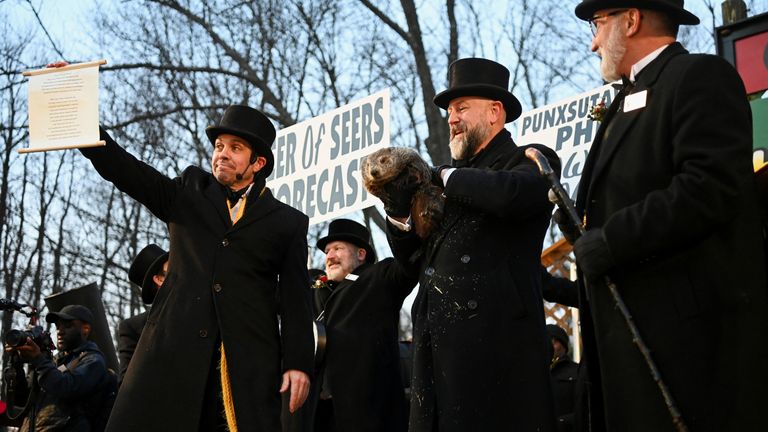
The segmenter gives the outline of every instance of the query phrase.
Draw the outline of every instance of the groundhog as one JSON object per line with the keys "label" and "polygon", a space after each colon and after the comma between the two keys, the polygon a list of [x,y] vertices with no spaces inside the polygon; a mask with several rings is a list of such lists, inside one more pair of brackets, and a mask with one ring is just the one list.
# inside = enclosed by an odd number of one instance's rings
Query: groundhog
{"label": "groundhog", "polygon": [[[387,205],[391,202],[384,187],[391,182],[397,186],[416,184],[416,189],[411,204],[411,217],[415,231],[420,238],[424,239],[434,232],[443,216],[444,200],[441,189],[431,183],[431,172],[430,167],[419,155],[415,150],[401,147],[392,147],[379,150],[366,157],[362,165],[362,175],[364,185],[369,192],[383,201]],[[400,175],[405,171],[407,175]]]}

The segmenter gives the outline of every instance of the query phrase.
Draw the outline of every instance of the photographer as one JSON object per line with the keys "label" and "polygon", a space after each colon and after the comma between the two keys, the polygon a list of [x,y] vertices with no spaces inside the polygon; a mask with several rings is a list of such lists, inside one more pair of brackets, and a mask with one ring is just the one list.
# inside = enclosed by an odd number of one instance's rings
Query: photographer
{"label": "photographer", "polygon": [[45,345],[45,337],[34,339],[28,336],[25,344],[15,347],[6,343],[5,350],[18,355],[22,361],[30,364],[35,387],[32,411],[28,413],[20,431],[100,431],[104,429],[109,413],[109,401],[113,400],[116,389],[116,376],[108,372],[103,355],[94,342],[88,340],[94,316],[89,309],[80,305],[68,305],[59,312],[49,313],[46,317],[47,322],[57,324],[57,344],[59,351],[54,362],[48,353],[41,350],[40,344]]}

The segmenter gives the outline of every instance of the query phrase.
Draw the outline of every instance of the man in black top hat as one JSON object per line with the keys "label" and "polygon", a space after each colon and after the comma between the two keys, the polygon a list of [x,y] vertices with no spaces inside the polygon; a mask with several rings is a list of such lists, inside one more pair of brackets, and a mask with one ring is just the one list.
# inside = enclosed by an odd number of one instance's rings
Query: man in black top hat
{"label": "man in black top hat", "polygon": [[[158,290],[164,282],[168,267],[168,253],[157,245],[151,244],[141,250],[134,259],[129,269],[128,274],[130,282],[140,287],[142,300],[147,305],[151,305]],[[148,310],[136,315],[122,320],[118,327],[118,343],[117,347],[119,362],[119,383],[122,383],[142,332],[147,320]]]}
{"label": "man in black top hat", "polygon": [[[403,300],[413,289],[417,281],[416,266],[404,265],[390,257],[377,262],[375,252],[370,243],[370,233],[365,226],[349,219],[336,219],[329,224],[328,235],[318,240],[317,247],[326,254],[326,279],[320,279],[313,289],[321,304],[320,320],[325,324],[327,337],[324,367],[320,384],[322,388],[321,403],[334,412],[330,417],[332,424],[318,424],[316,430],[331,430],[336,432],[377,431],[386,432],[405,431],[407,427],[406,408],[399,364],[399,313]],[[398,254],[411,252],[419,246],[412,238],[390,240],[390,245]]]}
{"label": "man in black top hat", "polygon": [[[20,430],[103,431],[109,414],[109,406],[104,405],[114,400],[117,384],[114,374],[108,372],[103,354],[94,342],[88,340],[94,319],[90,310],[83,305],[67,305],[58,312],[51,312],[46,317],[46,322],[56,324],[58,353],[54,362],[49,356],[43,353],[37,343],[28,337],[25,344],[15,349],[6,345],[6,351],[16,351],[24,362],[29,362],[34,371],[39,389],[34,402],[34,416],[28,414]],[[30,424],[33,416],[35,420],[34,426]]]}
{"label": "man in black top hat", "polygon": [[[280,428],[281,392],[290,392],[290,411],[295,411],[307,397],[314,352],[310,295],[307,283],[307,216],[275,199],[265,183],[275,164],[271,148],[277,131],[264,113],[248,106],[232,105],[226,109],[218,125],[208,127],[205,132],[213,146],[210,173],[193,165],[173,180],[124,151],[104,129],[100,133],[107,146],[79,150],[90,160],[101,176],[148,208],[169,227],[170,245],[168,272],[163,289],[158,292],[130,368],[143,378],[123,381],[107,430],[113,432],[234,429],[249,431],[274,431]],[[48,66],[64,66],[63,61]]]}
{"label": "man in black top hat", "polygon": [[[600,55],[603,78],[608,81],[623,78],[626,84],[610,106],[593,143],[581,176],[576,205],[587,231],[574,245],[581,283],[581,314],[584,355],[592,385],[592,408],[604,402],[606,429],[628,431],[672,431],[673,425],[665,401],[601,277],[606,274],[612,276],[689,430],[744,431],[763,423],[761,410],[768,404],[767,373],[753,368],[754,358],[766,358],[768,346],[752,343],[768,331],[766,280],[755,187],[751,166],[752,130],[750,111],[742,82],[733,67],[717,56],[688,53],[676,39],[679,25],[698,24],[699,19],[683,8],[683,0],[585,0],[576,7],[576,16],[590,23],[594,34],[591,49]],[[592,412],[593,423],[602,420],[600,412]]]}
{"label": "man in black top hat", "polygon": [[[413,350],[414,365],[411,392],[410,427],[412,431],[442,431],[553,430],[554,426],[549,376],[550,350],[545,328],[541,294],[540,255],[552,208],[547,198],[548,183],[539,173],[535,164],[524,156],[525,148],[517,146],[504,126],[521,115],[521,105],[508,89],[509,71],[499,63],[479,58],[468,58],[455,61],[449,68],[449,88],[435,97],[434,103],[448,112],[452,166],[435,169],[436,180],[444,190],[445,202],[444,217],[439,228],[425,243],[421,258],[420,289],[413,306],[414,331]],[[412,193],[404,190],[386,211],[398,223],[407,221]],[[555,152],[543,146],[536,145],[559,173],[560,164]]]}

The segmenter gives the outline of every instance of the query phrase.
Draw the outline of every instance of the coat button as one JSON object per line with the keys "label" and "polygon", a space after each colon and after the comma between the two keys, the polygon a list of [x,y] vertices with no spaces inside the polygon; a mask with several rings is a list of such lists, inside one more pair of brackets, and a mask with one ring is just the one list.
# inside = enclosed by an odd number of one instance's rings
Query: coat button
{"label": "coat button", "polygon": [[225,239],[222,240],[221,245],[225,247],[227,247],[229,244],[229,240],[225,238]]}
{"label": "coat button", "polygon": [[467,303],[467,305],[468,309],[473,310],[477,309],[478,305],[478,302],[475,300],[469,300]]}
{"label": "coat button", "polygon": [[202,338],[206,338],[208,334],[207,331],[208,330],[203,329],[199,331],[199,336]]}
{"label": "coat button", "polygon": [[462,263],[466,264],[470,262],[471,259],[469,255],[463,255],[460,259]]}
{"label": "coat button", "polygon": [[428,276],[432,276],[433,275],[435,271],[434,268],[430,267],[429,267],[425,270],[425,274]]}
{"label": "coat button", "polygon": [[215,284],[214,284],[213,288],[215,292],[219,292],[223,289],[222,288],[221,284],[217,283]]}

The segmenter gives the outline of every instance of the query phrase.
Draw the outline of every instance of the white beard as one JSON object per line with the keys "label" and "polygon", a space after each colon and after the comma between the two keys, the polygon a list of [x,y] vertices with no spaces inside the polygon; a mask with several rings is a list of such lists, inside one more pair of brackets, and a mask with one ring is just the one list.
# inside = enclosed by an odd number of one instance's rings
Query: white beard
{"label": "white beard", "polygon": [[626,53],[626,42],[625,38],[621,32],[620,27],[618,22],[614,22],[603,46],[600,50],[601,58],[601,75],[606,82],[618,81],[621,77],[619,70],[619,64]]}
{"label": "white beard", "polygon": [[464,133],[460,136],[456,137],[454,136],[449,143],[452,160],[463,160],[469,158],[474,155],[477,149],[487,138],[490,132],[490,125],[478,125],[470,129],[464,129]]}

